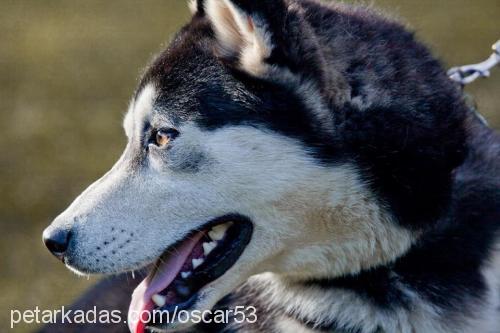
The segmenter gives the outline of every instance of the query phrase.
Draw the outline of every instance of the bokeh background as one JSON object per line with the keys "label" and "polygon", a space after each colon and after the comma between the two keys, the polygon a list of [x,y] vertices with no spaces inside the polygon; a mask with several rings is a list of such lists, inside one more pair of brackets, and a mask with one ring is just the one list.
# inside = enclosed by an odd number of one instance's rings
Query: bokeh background
{"label": "bokeh background", "polygon": [[[96,280],[76,277],[46,251],[41,241],[42,229],[91,182],[105,172],[117,158],[125,144],[121,121],[142,68],[180,26],[189,19],[186,0],[123,0],[117,1],[95,0],[64,1],[60,0],[0,0],[0,332],[8,332],[10,309],[55,309],[69,302]],[[448,67],[481,61],[491,53],[490,45],[500,37],[500,0],[373,0],[373,4],[405,22],[417,32],[417,36],[429,45]],[[492,127],[500,128],[500,70],[496,69],[489,80],[481,80],[467,88]],[[27,332],[34,330],[36,326],[21,325],[14,331]]]}

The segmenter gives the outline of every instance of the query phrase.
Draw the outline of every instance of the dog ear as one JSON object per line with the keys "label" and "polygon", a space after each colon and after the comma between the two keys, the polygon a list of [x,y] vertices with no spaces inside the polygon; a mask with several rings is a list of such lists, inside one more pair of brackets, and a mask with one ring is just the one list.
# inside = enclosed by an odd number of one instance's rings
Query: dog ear
{"label": "dog ear", "polygon": [[188,7],[192,15],[196,15],[198,14],[203,15],[204,12],[203,3],[205,1],[201,0],[188,0]]}
{"label": "dog ear", "polygon": [[212,24],[216,36],[218,53],[223,57],[231,59],[237,59],[240,69],[256,76],[262,75],[266,70],[266,59],[270,58],[275,49],[278,36],[283,29],[286,10],[283,0],[266,0],[262,1],[250,0],[204,0],[204,12]]}

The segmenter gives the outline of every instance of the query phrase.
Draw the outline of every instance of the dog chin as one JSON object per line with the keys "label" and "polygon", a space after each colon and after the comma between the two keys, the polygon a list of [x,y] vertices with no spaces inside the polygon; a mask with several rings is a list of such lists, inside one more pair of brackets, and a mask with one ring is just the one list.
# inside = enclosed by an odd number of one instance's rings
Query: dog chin
{"label": "dog chin", "polygon": [[[153,332],[174,332],[183,331],[203,321],[211,318],[208,315],[202,318],[203,313],[210,313],[210,311],[222,297],[231,291],[231,288],[225,288],[220,285],[215,285],[211,287],[204,287],[197,296],[197,300],[190,306],[176,311],[177,317],[174,319],[174,311],[166,312],[162,314],[154,316],[150,323],[146,324],[147,329]],[[185,315],[177,315],[181,311],[185,313]],[[197,317],[193,316],[194,312],[200,315]]]}

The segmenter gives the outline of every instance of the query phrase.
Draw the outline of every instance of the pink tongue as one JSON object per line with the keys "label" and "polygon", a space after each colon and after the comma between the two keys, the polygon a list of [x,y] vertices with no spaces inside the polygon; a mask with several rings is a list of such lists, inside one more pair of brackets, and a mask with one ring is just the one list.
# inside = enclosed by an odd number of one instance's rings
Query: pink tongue
{"label": "pink tongue", "polygon": [[148,275],[136,288],[133,293],[128,315],[128,324],[129,328],[132,333],[144,333],[145,326],[150,314],[154,307],[151,297],[156,294],[167,288],[176,277],[195,246],[200,240],[203,235],[202,231],[185,241],[162,263],[158,269],[153,270],[154,276]]}

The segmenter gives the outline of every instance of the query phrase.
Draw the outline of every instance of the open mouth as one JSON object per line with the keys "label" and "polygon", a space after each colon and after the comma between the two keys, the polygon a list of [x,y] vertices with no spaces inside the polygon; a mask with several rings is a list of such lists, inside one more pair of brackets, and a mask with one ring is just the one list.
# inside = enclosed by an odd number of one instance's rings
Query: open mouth
{"label": "open mouth", "polygon": [[247,219],[238,215],[228,215],[209,222],[199,230],[193,231],[181,240],[166,250],[158,259],[152,270],[134,291],[129,309],[128,322],[131,333],[144,333],[146,328],[171,323],[174,318],[169,317],[168,323],[163,321],[163,315],[189,309],[196,303],[199,291],[205,286],[221,276],[234,265],[250,240],[253,229],[251,222]]}

